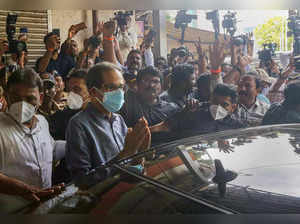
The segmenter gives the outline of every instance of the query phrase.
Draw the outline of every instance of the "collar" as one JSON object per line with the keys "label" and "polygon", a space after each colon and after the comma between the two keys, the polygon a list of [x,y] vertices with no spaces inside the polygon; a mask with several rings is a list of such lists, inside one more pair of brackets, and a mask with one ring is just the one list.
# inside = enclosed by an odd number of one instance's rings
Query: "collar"
{"label": "collar", "polygon": [[157,96],[157,102],[155,104],[151,104],[151,105],[147,103],[137,94],[136,95],[136,96],[139,102],[143,105],[149,106],[150,107],[157,106],[161,106],[163,101],[161,100],[160,96]]}
{"label": "collar", "polygon": [[85,110],[88,114],[95,116],[97,118],[103,119],[105,120],[112,121],[116,120],[117,116],[115,113],[111,113],[111,118],[110,118],[106,115],[105,115],[98,110],[92,103],[88,103],[88,104]]}
{"label": "collar", "polygon": [[239,103],[238,106],[248,111],[257,107],[260,105],[260,102],[258,98],[256,96],[256,99],[254,103],[249,109],[244,105]]}
{"label": "collar", "polygon": [[10,119],[14,121],[16,125],[20,127],[23,132],[28,135],[32,135],[38,133],[41,129],[40,120],[39,120],[37,115],[34,115],[35,119],[36,119],[36,123],[34,127],[31,129],[26,126],[23,124],[21,124],[14,119],[8,112],[5,112],[5,113]]}

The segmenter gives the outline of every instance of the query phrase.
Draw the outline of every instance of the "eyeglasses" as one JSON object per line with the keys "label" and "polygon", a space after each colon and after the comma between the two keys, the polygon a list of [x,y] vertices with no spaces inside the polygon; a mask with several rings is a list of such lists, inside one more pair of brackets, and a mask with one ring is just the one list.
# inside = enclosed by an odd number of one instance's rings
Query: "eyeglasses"
{"label": "eyeglasses", "polygon": [[104,84],[103,87],[104,90],[107,91],[114,91],[120,89],[124,90],[125,89],[125,85],[123,84],[122,84],[118,86],[117,86],[113,84]]}
{"label": "eyeglasses", "polygon": [[157,85],[161,84],[161,81],[156,79],[157,80],[149,80],[141,79],[140,81],[145,85],[151,85],[149,84],[153,85]]}

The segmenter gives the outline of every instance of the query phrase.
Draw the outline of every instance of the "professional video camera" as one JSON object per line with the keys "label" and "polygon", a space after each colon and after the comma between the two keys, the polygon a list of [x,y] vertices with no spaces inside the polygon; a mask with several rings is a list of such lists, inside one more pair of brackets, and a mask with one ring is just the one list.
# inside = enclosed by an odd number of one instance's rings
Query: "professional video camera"
{"label": "professional video camera", "polygon": [[207,12],[206,14],[206,18],[207,20],[211,20],[212,22],[215,33],[215,40],[217,40],[220,32],[220,27],[219,14],[218,10],[213,10],[215,11]]}
{"label": "professional video camera", "polygon": [[181,44],[184,44],[184,36],[185,30],[189,23],[191,23],[193,19],[197,19],[197,15],[190,15],[186,13],[186,10],[179,10],[175,18],[175,25],[174,25],[176,29],[177,29],[181,28],[182,30],[181,40]]}
{"label": "professional video camera", "polygon": [[296,14],[298,13],[291,13],[289,10],[288,27],[290,30],[291,31],[290,34],[292,33],[294,37],[293,51],[295,67],[297,72],[300,72],[300,17]]}
{"label": "professional video camera", "polygon": [[246,45],[248,41],[248,36],[246,35],[241,35],[233,37],[233,44],[236,46]]}
{"label": "professional video camera", "polygon": [[7,53],[16,54],[17,54],[18,58],[20,54],[23,51],[27,51],[27,46],[25,42],[24,41],[20,41],[15,39],[16,27],[17,15],[15,14],[9,13],[7,17],[6,24],[6,31],[9,44],[9,52]]}
{"label": "professional video camera", "polygon": [[237,23],[236,14],[237,14],[236,12],[232,12],[228,11],[227,14],[224,15],[224,19],[222,23],[222,25],[224,29],[225,31],[226,29],[226,33],[229,33],[231,37],[233,37],[235,32],[236,32],[237,28]]}
{"label": "professional video camera", "polygon": [[197,19],[197,15],[192,15],[186,14],[186,10],[179,10],[175,18],[175,28],[179,29],[180,28],[183,26],[187,27],[188,24],[192,22],[192,20]]}
{"label": "professional video camera", "polygon": [[122,12],[124,11],[119,11],[113,14],[115,15],[114,20],[118,21],[117,22],[118,26],[126,25],[127,24],[126,17],[129,17],[133,15],[133,11],[128,11]]}
{"label": "professional video camera", "polygon": [[258,52],[259,58],[264,65],[268,65],[271,61],[273,56],[275,56],[275,51],[277,47],[277,44],[275,43],[270,43],[266,44],[263,44],[264,49]]}

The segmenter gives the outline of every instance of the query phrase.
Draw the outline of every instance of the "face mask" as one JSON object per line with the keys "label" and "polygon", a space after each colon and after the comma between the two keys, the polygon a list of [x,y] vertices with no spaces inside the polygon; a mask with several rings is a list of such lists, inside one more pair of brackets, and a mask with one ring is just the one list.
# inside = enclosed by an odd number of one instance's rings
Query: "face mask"
{"label": "face mask", "polygon": [[[101,102],[97,97],[96,99],[106,110],[113,113],[119,111],[122,107],[124,103],[124,90],[121,89],[117,89],[117,90],[109,92],[105,92],[103,93],[104,95],[103,102]],[[97,89],[96,89],[99,93],[101,91]]]}
{"label": "face mask", "polygon": [[77,110],[81,108],[83,104],[83,100],[81,96],[80,95],[73,92],[70,92],[67,99],[67,104],[69,108],[73,110]]}
{"label": "face mask", "polygon": [[214,120],[219,120],[225,118],[228,114],[228,113],[222,106],[216,105],[211,105],[209,108],[211,114]]}
{"label": "face mask", "polygon": [[13,104],[9,107],[8,113],[17,121],[22,124],[23,123],[30,121],[36,112],[36,107],[31,104],[24,101],[20,101]]}

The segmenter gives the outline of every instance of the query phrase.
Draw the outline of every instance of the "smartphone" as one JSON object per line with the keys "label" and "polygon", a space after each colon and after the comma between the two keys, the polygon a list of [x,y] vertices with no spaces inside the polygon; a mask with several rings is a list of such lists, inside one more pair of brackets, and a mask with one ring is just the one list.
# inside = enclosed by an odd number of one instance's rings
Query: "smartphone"
{"label": "smartphone", "polygon": [[20,33],[22,34],[23,33],[27,34],[28,32],[28,31],[27,27],[20,27]]}
{"label": "smartphone", "polygon": [[79,31],[87,28],[86,24],[83,22],[75,25],[74,26],[77,31]]}
{"label": "smartphone", "polygon": [[53,29],[52,32],[58,36],[59,38],[60,36],[60,29]]}

